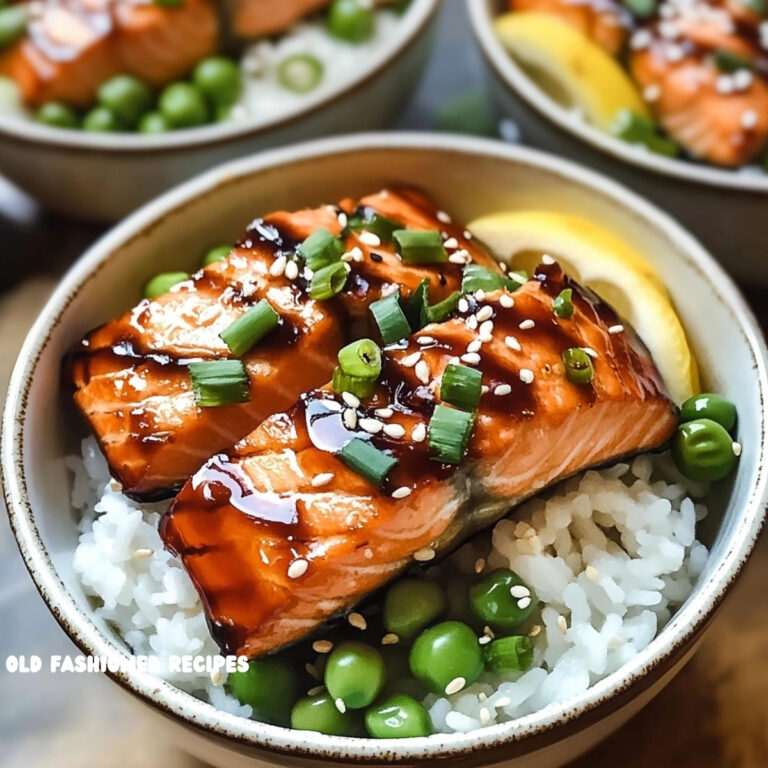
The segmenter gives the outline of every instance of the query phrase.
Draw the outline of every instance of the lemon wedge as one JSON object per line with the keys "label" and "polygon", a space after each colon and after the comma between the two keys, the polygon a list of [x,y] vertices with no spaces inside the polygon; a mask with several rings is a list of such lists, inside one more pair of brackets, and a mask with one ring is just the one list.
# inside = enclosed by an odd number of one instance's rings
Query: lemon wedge
{"label": "lemon wedge", "polygon": [[468,227],[475,237],[483,241],[497,257],[515,269],[533,270],[545,253],[557,259],[566,273],[579,283],[592,289],[632,326],[647,346],[673,400],[679,404],[699,391],[698,369],[683,328],[660,276],[645,259],[614,234],[580,217],[545,211],[530,211],[525,210],[488,215],[471,222]]}
{"label": "lemon wedge", "polygon": [[563,106],[578,108],[590,123],[602,130],[609,131],[619,112],[626,110],[641,116],[648,116],[648,110],[637,88],[618,62],[581,32],[551,15],[533,12],[515,12],[502,15],[495,22],[496,33],[507,50],[528,72],[538,85]]}

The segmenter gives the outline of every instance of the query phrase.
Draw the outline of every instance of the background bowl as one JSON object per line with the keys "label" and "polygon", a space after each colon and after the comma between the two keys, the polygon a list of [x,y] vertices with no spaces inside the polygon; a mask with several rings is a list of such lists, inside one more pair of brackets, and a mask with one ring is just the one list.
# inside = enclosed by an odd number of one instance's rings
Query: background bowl
{"label": "background bowl", "polygon": [[54,615],[79,647],[92,654],[126,652],[121,642],[93,613],[74,576],[71,563],[78,532],[68,502],[69,480],[61,458],[77,450],[78,427],[59,383],[62,356],[85,331],[137,301],[144,280],[159,269],[193,269],[206,247],[232,238],[255,216],[277,208],[315,205],[400,182],[419,185],[459,221],[510,208],[551,208],[594,219],[646,254],[666,280],[706,377],[706,384],[736,402],[740,416],[740,436],[745,448],[730,494],[724,487],[723,520],[712,543],[712,554],[695,592],[654,641],[623,668],[577,698],[515,721],[471,733],[389,742],[310,735],[229,716],[145,673],[117,674],[114,679],[167,718],[182,747],[213,764],[232,767],[272,763],[307,766],[420,764],[447,758],[452,766],[493,765],[505,760],[517,768],[549,768],[566,763],[623,723],[665,685],[691,655],[707,625],[749,556],[763,522],[768,486],[768,443],[766,439],[766,351],[753,319],[729,278],[707,253],[670,218],[611,181],[556,158],[496,142],[419,134],[373,134],[330,139],[275,151],[225,165],[170,192],[129,217],[89,250],[65,277],[28,336],[12,378],[3,424],[2,463],[5,495],[14,532],[28,568]]}
{"label": "background bowl", "polygon": [[160,135],[111,134],[61,130],[6,114],[0,114],[0,172],[49,208],[75,217],[111,222],[117,220],[165,190],[224,161],[269,148],[327,135],[384,128],[397,118],[418,83],[429,54],[439,0],[413,0],[391,40],[377,49],[351,80],[317,95],[308,94],[297,108],[281,116],[215,124],[191,130],[174,131]]}
{"label": "background bowl", "polygon": [[466,0],[473,31],[483,53],[494,99],[501,110],[517,124],[523,142],[581,162],[626,184],[677,218],[701,239],[727,269],[739,279],[752,283],[768,283],[768,260],[765,253],[765,217],[768,210],[768,174],[738,172],[655,155],[600,131],[555,102],[516,63],[500,42],[493,29],[493,19],[509,5],[502,0]]}

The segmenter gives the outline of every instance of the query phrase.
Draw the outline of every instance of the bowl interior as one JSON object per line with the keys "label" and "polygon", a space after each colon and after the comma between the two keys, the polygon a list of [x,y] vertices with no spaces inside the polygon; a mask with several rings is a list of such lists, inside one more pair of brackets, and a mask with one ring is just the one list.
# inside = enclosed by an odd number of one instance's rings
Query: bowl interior
{"label": "bowl interior", "polygon": [[507,0],[466,0],[474,32],[492,69],[513,93],[531,109],[566,133],[602,152],[623,162],[665,175],[714,186],[768,193],[768,174],[731,170],[685,160],[664,157],[618,139],[596,128],[548,95],[508,53],[494,32],[493,21],[499,15],[510,9]]}
{"label": "bowl interior", "polygon": [[[589,690],[580,700],[474,734],[404,741],[400,755],[432,754],[449,748],[463,750],[498,739],[515,739],[555,725],[640,677],[695,632],[713,611],[753,545],[762,521],[768,451],[764,442],[765,351],[753,321],[730,280],[702,249],[668,218],[611,182],[540,154],[491,142],[394,134],[385,139],[374,135],[319,142],[232,163],[161,197],[116,228],[72,268],[29,336],[13,378],[4,423],[3,466],[7,499],[23,554],[45,596],[76,641],[97,654],[121,646],[106,626],[97,627],[72,571],[71,556],[79,533],[68,500],[70,480],[62,459],[76,450],[81,429],[60,386],[62,357],[85,331],[135,303],[145,280],[159,270],[194,269],[207,247],[233,240],[251,219],[270,210],[329,202],[403,182],[426,190],[455,220],[468,221],[479,215],[510,209],[545,208],[588,217],[619,235],[650,260],[665,279],[689,335],[708,386],[737,403],[740,437],[745,449],[713,543],[712,555],[695,593],[658,638],[625,669]],[[225,734],[290,748],[299,744],[317,754],[377,755],[375,743],[300,735],[222,714],[147,675],[136,673],[122,680],[140,694],[188,718],[221,728]]]}

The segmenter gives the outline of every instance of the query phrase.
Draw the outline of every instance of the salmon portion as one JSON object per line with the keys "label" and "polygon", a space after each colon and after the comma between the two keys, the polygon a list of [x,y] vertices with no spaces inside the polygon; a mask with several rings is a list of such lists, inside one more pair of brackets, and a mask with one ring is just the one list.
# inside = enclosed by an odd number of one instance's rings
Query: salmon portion
{"label": "salmon portion", "polygon": [[[273,415],[232,449],[213,456],[187,483],[161,521],[161,534],[167,547],[179,556],[200,593],[213,637],[224,652],[255,657],[303,639],[331,617],[344,612],[416,561],[423,561],[449,550],[475,531],[492,524],[517,503],[550,484],[586,468],[659,446],[670,438],[678,421],[676,410],[644,345],[597,296],[570,281],[556,264],[546,264],[516,293],[469,297],[446,323],[429,325],[402,344],[386,349],[377,392],[360,406],[326,388],[307,391],[289,411]],[[481,371],[485,387],[465,459],[456,467],[432,460],[425,429],[440,397],[440,379],[447,364],[460,361]],[[369,442],[398,461],[380,489],[347,467],[336,453],[354,437]],[[594,379],[586,385],[573,384],[564,376],[563,352],[570,347],[588,348],[594,357]],[[566,286],[573,289],[574,316],[565,320],[554,315],[553,300]],[[482,346],[476,357],[466,351],[479,340]]]}
{"label": "salmon portion", "polygon": [[626,9],[612,0],[509,0],[509,9],[512,11],[545,13],[556,17],[588,37],[612,55],[620,54],[626,41],[631,19]]}
{"label": "salmon portion", "polygon": [[27,36],[0,57],[0,75],[13,78],[19,87],[24,103],[34,107],[51,100],[61,101],[75,106],[88,107],[94,102],[99,86],[116,74],[136,75],[155,87],[187,74],[196,62],[218,50],[220,29],[217,11],[211,0],[188,0],[176,7],[132,2],[128,0],[45,0],[41,3],[30,4],[31,19]]}
{"label": "salmon portion", "polygon": [[[651,109],[666,132],[695,157],[723,166],[737,167],[750,162],[768,146],[768,57],[758,43],[756,17],[739,3],[731,2],[726,5],[714,4],[707,6],[708,13],[679,10],[677,15],[649,26],[642,33],[649,37],[629,58],[631,75],[643,91]],[[713,57],[716,53],[728,52],[750,63],[736,73],[721,71]]]}
{"label": "salmon portion", "polygon": [[[326,383],[337,364],[337,351],[348,341],[375,333],[368,307],[372,302],[399,288],[406,297],[425,279],[429,280],[431,302],[438,302],[460,288],[463,264],[457,255],[497,269],[493,260],[421,195],[411,190],[384,192],[358,200],[293,213],[277,212],[255,221],[227,259],[208,266],[154,301],[144,300],[127,313],[88,334],[69,357],[67,368],[75,387],[74,400],[100,442],[113,474],[134,498],[157,498],[171,494],[212,454],[227,448],[255,428],[264,418],[291,405],[302,392]],[[430,265],[404,265],[390,243],[375,245],[370,233],[352,231],[345,237],[350,269],[344,291],[329,301],[310,299],[308,275],[301,271],[287,277],[284,265],[292,258],[299,243],[321,226],[338,235],[352,214],[370,215],[373,211],[394,219],[405,227],[442,230],[455,261]],[[263,297],[269,301],[281,317],[277,328],[242,358],[250,379],[251,401],[241,405],[202,408],[196,404],[187,369],[189,361],[232,357],[219,334]]]}

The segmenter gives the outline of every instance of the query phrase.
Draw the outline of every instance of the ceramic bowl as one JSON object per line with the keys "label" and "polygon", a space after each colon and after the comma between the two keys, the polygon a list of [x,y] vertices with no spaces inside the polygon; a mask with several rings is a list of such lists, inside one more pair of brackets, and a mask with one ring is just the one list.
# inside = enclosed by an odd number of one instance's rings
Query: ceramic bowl
{"label": "ceramic bowl", "polygon": [[381,129],[391,124],[403,110],[418,82],[429,55],[439,0],[413,0],[391,40],[376,50],[352,78],[329,91],[307,95],[293,111],[275,118],[261,118],[213,125],[159,135],[111,134],[61,130],[10,115],[0,114],[0,172],[49,208],[65,214],[90,220],[115,221],[165,190],[224,161],[269,148],[333,134]]}
{"label": "ceramic bowl", "polygon": [[481,214],[516,208],[550,208],[594,219],[647,255],[666,281],[689,334],[707,384],[737,404],[744,451],[732,487],[723,490],[722,520],[713,539],[711,557],[694,593],[656,639],[630,663],[577,698],[512,722],[474,732],[385,742],[301,733],[227,715],[146,673],[118,674],[113,678],[164,717],[183,747],[211,764],[232,767],[273,764],[322,767],[348,765],[434,765],[446,759],[453,768],[505,764],[519,768],[554,768],[577,756],[626,721],[656,694],[688,659],[751,552],[763,522],[768,488],[768,442],[766,438],[766,351],[755,321],[730,279],[698,243],[664,213],[609,180],[567,162],[530,150],[477,139],[397,133],[327,139],[232,162],[182,185],[134,213],[90,249],[68,272],[30,332],[12,377],[3,425],[2,462],[5,496],[20,549],[37,586],[61,625],[80,648],[94,654],[126,652],[111,630],[97,621],[72,572],[71,557],[78,535],[68,500],[69,479],[61,458],[75,451],[81,432],[59,384],[62,356],[87,330],[133,304],[145,280],[159,269],[193,269],[203,247],[229,240],[259,213],[353,197],[396,182],[420,186],[457,220],[469,220]]}
{"label": "ceramic bowl", "polygon": [[640,149],[600,131],[555,102],[518,66],[496,36],[492,20],[509,6],[504,0],[465,0],[473,31],[483,53],[494,99],[502,111],[517,124],[523,142],[580,162],[623,182],[673,215],[698,236],[724,266],[741,281],[768,283],[768,261],[765,257],[763,230],[765,213],[768,209],[768,173],[737,172],[682,160],[670,159]]}

